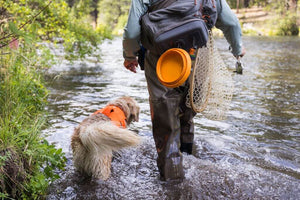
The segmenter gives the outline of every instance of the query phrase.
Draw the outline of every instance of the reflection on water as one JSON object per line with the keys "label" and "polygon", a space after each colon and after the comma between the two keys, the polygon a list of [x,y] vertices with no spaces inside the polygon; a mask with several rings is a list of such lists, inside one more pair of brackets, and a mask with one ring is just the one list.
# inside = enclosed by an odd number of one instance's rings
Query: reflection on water
{"label": "reflection on water", "polygon": [[[153,138],[151,136],[151,125],[146,82],[142,70],[135,75],[122,67],[122,60],[121,38],[106,42],[102,46],[103,62],[99,63],[90,62],[69,64],[63,64],[53,67],[49,72],[48,87],[51,91],[50,103],[48,107],[50,128],[44,131],[48,136],[49,141],[54,142],[66,153],[68,160],[66,171],[61,173],[62,178],[54,183],[50,188],[48,199],[297,199],[300,195],[300,119],[299,115],[300,103],[300,83],[299,79],[300,61],[300,38],[284,38],[244,37],[244,45],[247,49],[247,53],[243,61],[245,65],[244,74],[240,75],[233,74],[236,89],[227,120],[221,121],[214,121],[206,119],[199,114],[195,118],[196,129],[194,156],[184,155],[184,167],[187,178],[181,183],[167,183],[159,181],[159,175],[156,165],[156,155]],[[75,172],[72,162],[72,156],[70,146],[70,137],[74,128],[87,116],[105,105],[107,101],[122,95],[129,95],[135,98],[141,107],[140,121],[131,125],[130,129],[136,131],[145,138],[145,142],[139,147],[122,151],[112,162],[112,175],[107,182],[86,178]],[[235,61],[228,51],[228,45],[224,39],[217,39],[216,43],[222,55],[230,70],[234,71]]]}

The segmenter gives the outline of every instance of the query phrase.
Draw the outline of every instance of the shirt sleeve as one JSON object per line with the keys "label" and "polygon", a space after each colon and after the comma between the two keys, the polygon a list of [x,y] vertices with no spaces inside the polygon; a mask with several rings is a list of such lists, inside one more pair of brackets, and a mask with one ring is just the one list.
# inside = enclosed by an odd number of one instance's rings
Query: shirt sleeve
{"label": "shirt sleeve", "polygon": [[148,9],[147,4],[149,4],[149,0],[132,0],[127,23],[124,29],[123,38],[123,57],[128,60],[135,60],[136,58],[137,53],[140,48],[140,38],[141,28],[140,23],[139,21],[142,15],[146,13],[147,9]]}
{"label": "shirt sleeve", "polygon": [[239,21],[237,17],[232,11],[228,4],[227,4],[226,0],[217,0],[217,4],[218,18],[216,23],[216,27],[222,31],[226,39],[230,45],[232,54],[235,56],[241,55],[242,53],[242,40],[241,38],[242,34],[240,25]]}

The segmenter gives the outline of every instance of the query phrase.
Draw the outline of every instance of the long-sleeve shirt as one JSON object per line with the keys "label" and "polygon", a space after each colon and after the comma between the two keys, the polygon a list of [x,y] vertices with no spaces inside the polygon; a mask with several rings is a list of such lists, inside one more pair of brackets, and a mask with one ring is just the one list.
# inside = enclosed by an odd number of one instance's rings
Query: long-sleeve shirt
{"label": "long-sleeve shirt", "polygon": [[[143,15],[147,12],[148,8],[151,4],[155,2],[155,0],[132,0],[131,6],[127,23],[124,29],[123,40],[123,57],[128,60],[135,60],[137,53],[140,49],[140,45],[141,27],[139,21],[142,15]],[[242,51],[241,28],[238,20],[235,14],[231,10],[229,6],[225,0],[215,0],[217,3],[217,10],[218,16],[216,26],[218,28],[222,31],[232,50],[232,54],[235,56],[241,55]]]}

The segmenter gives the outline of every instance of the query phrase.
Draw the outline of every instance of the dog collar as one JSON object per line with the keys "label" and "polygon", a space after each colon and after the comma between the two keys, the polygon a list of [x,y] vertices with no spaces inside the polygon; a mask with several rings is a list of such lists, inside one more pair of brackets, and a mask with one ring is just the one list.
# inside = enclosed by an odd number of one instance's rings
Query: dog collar
{"label": "dog collar", "polygon": [[113,123],[119,127],[127,128],[126,127],[126,117],[123,111],[123,110],[116,106],[110,105],[109,105],[93,113],[96,114],[101,113],[105,115],[110,118]]}

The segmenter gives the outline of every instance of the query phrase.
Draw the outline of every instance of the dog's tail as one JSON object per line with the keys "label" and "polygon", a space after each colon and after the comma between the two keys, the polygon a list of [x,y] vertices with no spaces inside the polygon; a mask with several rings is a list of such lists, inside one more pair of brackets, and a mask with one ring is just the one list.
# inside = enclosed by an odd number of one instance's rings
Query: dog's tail
{"label": "dog's tail", "polygon": [[80,127],[82,128],[80,136],[81,141],[86,148],[91,151],[97,151],[99,150],[104,151],[108,150],[109,151],[117,151],[123,148],[138,145],[141,141],[141,137],[134,132],[127,129],[117,127],[110,122],[98,122],[85,127]]}

